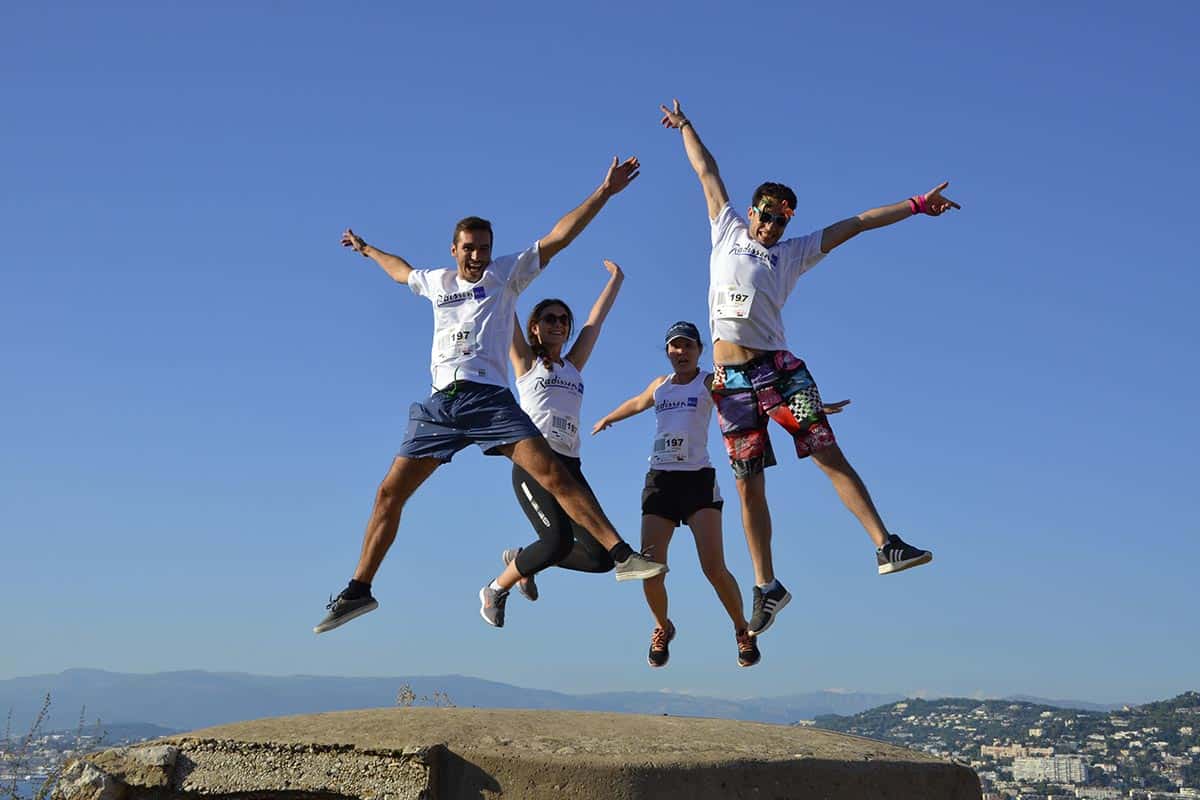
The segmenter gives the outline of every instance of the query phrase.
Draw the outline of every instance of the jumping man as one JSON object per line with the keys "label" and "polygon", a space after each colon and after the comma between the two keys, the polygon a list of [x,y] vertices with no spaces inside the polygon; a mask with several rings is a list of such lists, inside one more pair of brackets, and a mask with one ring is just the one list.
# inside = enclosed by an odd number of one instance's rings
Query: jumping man
{"label": "jumping man", "polygon": [[788,351],[781,311],[799,277],[835,248],[861,232],[894,224],[919,214],[937,216],[958,205],[941,194],[949,183],[943,183],[927,193],[864,212],[798,238],[781,239],[798,206],[795,193],[785,185],[768,182],[756,188],[745,220],[734,211],[714,159],[675,100],[672,110],[660,105],[662,126],[681,130],[685,152],[703,187],[711,228],[709,311],[714,361],[713,396],[742,507],[743,524],[756,576],[750,634],[757,635],[768,629],[791,596],[774,575],[771,547],[771,520],[765,492],[764,469],[776,463],[767,431],[768,418],[776,420],[793,438],[798,458],[811,457],[830,479],[844,504],[855,515],[876,545],[878,573],[889,574],[930,562],[933,553],[908,545],[886,528],[865,486],[836,443],[815,384],[803,361]]}
{"label": "jumping man", "polygon": [[[402,445],[379,489],[364,537],[360,558],[349,585],[327,604],[328,614],[313,630],[320,634],[378,607],[370,585],[397,533],[401,512],[407,500],[434,471],[467,445],[476,444],[487,454],[507,456],[558,499],[563,508],[610,550],[618,580],[643,579],[661,573],[664,567],[640,556],[620,537],[592,495],[583,489],[560,463],[526,413],[520,409],[508,388],[507,359],[517,296],[559,252],[570,244],[611,198],[638,176],[639,163],[635,157],[620,163],[615,157],[602,184],[579,206],[558,221],[550,232],[524,251],[492,260],[493,231],[488,220],[468,216],[455,226],[450,251],[457,269],[416,270],[404,259],[371,246],[349,229],[342,235],[342,244],[375,261],[388,275],[434,305],[434,331],[431,364],[433,395],[411,406],[409,427]],[[513,565],[492,586],[494,593],[505,593],[521,577]]]}

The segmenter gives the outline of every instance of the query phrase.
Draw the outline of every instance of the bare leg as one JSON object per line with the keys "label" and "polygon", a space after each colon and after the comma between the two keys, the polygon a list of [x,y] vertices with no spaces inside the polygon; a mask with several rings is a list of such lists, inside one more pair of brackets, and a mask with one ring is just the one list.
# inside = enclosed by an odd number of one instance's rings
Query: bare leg
{"label": "bare leg", "polygon": [[811,457],[831,480],[841,500],[860,522],[878,548],[883,546],[889,534],[880,517],[864,483],[845,457],[839,446],[835,445],[813,452]]}
{"label": "bare leg", "polygon": [[[668,547],[674,531],[674,523],[670,520],[654,515],[642,515],[641,539],[642,551],[647,553],[655,561],[666,565]],[[658,627],[666,629],[668,625],[668,598],[665,586],[665,574],[643,580],[643,588],[647,603]]]}
{"label": "bare leg", "polygon": [[505,590],[509,590],[524,577],[518,571],[516,565],[516,559],[512,559],[505,567],[501,574],[496,578],[496,582]]}
{"label": "bare leg", "polygon": [[734,626],[735,632],[747,630],[747,621],[744,616],[743,599],[735,579],[728,570],[724,559],[721,514],[718,510],[709,508],[697,511],[686,521],[693,533],[701,565],[705,575],[715,590]]}
{"label": "bare leg", "polygon": [[397,457],[393,462],[388,473],[379,487],[374,506],[365,533],[359,561],[354,574],[355,579],[369,584],[373,579],[396,536],[403,506],[415,491],[436,469],[442,463],[436,459]]}
{"label": "bare leg", "polygon": [[569,474],[555,456],[543,438],[539,436],[519,441],[502,449],[502,453],[527,472],[544,488],[553,495],[571,519],[589,531],[607,550],[623,541],[593,496]]}
{"label": "bare leg", "polygon": [[741,501],[742,520],[750,556],[755,570],[756,584],[766,585],[775,579],[771,549],[772,525],[765,490],[765,473],[759,473],[735,481]]}

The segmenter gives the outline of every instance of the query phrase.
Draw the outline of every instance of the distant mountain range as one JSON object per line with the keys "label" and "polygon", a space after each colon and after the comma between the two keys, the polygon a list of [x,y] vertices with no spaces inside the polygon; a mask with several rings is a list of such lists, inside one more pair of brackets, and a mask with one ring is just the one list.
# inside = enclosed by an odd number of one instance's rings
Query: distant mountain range
{"label": "distant mountain range", "polygon": [[18,735],[28,731],[47,693],[51,695],[51,708],[41,730],[76,729],[82,710],[86,726],[92,727],[98,718],[106,729],[124,723],[146,723],[177,731],[265,717],[395,705],[400,687],[409,685],[419,704],[438,693],[459,706],[603,711],[711,717],[787,724],[828,714],[848,715],[903,699],[899,694],[818,691],[775,697],[736,700],[663,692],[614,692],[578,695],[528,688],[457,675],[362,678],[319,676],[273,676],[195,671],[134,674],[72,668],[61,673],[0,680],[0,715],[11,713],[11,734]]}
{"label": "distant mountain range", "polygon": [[1028,695],[1017,694],[1008,696],[1002,699],[1054,708],[1104,712],[1120,709],[1126,704],[1119,703],[1113,704],[1102,704],[1078,701],[1049,699]]}

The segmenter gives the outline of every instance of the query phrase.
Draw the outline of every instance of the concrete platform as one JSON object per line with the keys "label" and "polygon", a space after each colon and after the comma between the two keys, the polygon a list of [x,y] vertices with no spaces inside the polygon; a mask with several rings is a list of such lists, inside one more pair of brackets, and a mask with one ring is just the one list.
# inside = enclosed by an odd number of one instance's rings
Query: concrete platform
{"label": "concrete platform", "polygon": [[390,708],[259,720],[205,729],[128,748],[102,751],[72,765],[58,797],[64,800],[164,800],[168,798],[294,798],[298,800],[431,800],[503,798],[517,800],[709,800],[809,798],[816,800],[979,800],[978,777],[968,768],[880,742],[814,729],[722,720],[599,713],[447,708]]}

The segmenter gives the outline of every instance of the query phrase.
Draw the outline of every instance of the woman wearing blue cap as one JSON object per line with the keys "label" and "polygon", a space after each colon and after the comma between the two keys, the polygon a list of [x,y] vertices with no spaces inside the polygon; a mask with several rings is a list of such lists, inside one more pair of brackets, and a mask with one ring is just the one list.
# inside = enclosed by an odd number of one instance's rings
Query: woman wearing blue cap
{"label": "woman wearing blue cap", "polygon": [[[723,550],[721,511],[723,503],[706,445],[713,407],[711,392],[712,373],[699,369],[698,361],[703,348],[697,327],[689,322],[676,322],[666,333],[666,354],[674,373],[654,378],[642,392],[624,402],[594,425],[593,434],[650,408],[655,408],[656,430],[642,497],[642,551],[665,565],[668,546],[675,528],[684,523],[691,528],[704,574],[708,578],[733,623],[738,652],[737,662],[740,667],[754,666],[761,658],[755,639],[750,636],[738,584],[726,567]],[[646,598],[655,622],[647,659],[651,667],[666,666],[669,656],[669,645],[677,630],[669,618],[664,574],[643,581]]]}

